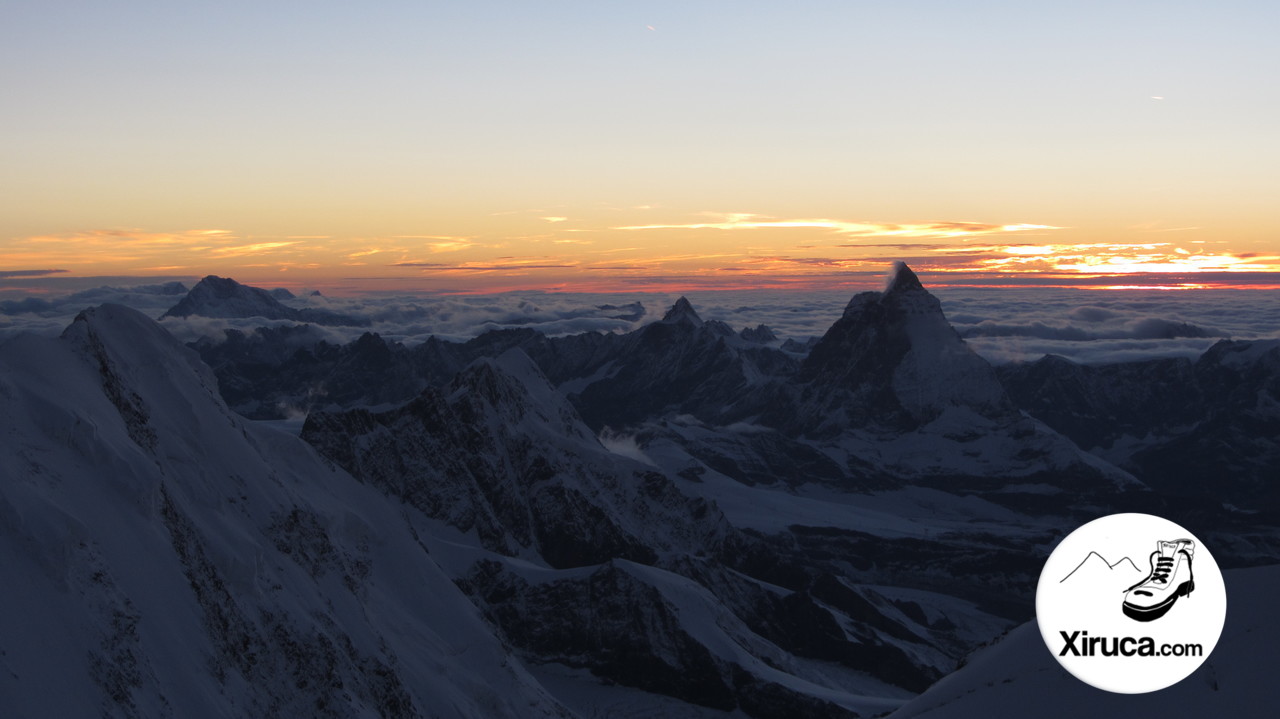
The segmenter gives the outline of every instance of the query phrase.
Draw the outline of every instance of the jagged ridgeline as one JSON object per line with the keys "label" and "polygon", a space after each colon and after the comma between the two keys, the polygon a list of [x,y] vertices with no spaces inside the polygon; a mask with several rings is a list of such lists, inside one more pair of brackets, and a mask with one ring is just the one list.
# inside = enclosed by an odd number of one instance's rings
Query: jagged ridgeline
{"label": "jagged ridgeline", "polygon": [[[1101,513],[1134,508],[1167,515],[1211,542],[1222,564],[1262,563],[1278,549],[1263,475],[1277,435],[1252,434],[1236,505],[1205,501],[1205,487],[1182,482],[1157,495],[1146,472],[1162,451],[1205,452],[1220,438],[1274,426],[1278,350],[1265,343],[1228,343],[1165,376],[1048,364],[993,370],[952,331],[936,300],[902,264],[882,292],[859,293],[816,343],[782,342],[765,326],[736,331],[681,299],[662,317],[628,333],[549,337],[531,330],[493,331],[465,343],[433,339],[410,348],[369,333],[347,345],[330,344],[277,296],[216,277],[205,278],[168,315],[263,317],[278,325],[181,346],[152,319],[110,304],[83,312],[58,340],[22,336],[0,346],[0,401],[4,402],[0,550],[11,589],[0,593],[0,690],[5,716],[725,716],[878,716],[894,710],[960,666],[975,648],[1032,616],[1032,593],[1043,558],[1063,532]],[[1166,408],[1160,388],[1194,375],[1202,401],[1158,420],[1133,408]],[[1089,421],[1050,414],[1052,393],[1080,385],[1096,390],[1074,398]],[[1119,466],[1101,457],[1135,431],[1157,439]],[[300,438],[269,421],[305,412]],[[1223,408],[1200,434],[1185,435],[1187,421]]]}

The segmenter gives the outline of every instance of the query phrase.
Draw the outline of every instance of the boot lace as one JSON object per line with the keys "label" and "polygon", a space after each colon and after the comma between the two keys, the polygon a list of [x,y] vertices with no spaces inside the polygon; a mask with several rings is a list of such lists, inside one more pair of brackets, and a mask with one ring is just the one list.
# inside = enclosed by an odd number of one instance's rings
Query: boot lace
{"label": "boot lace", "polygon": [[1158,582],[1162,584],[1167,584],[1168,580],[1168,575],[1172,572],[1173,558],[1169,557],[1162,557],[1157,560],[1156,566],[1151,575],[1147,581]]}
{"label": "boot lace", "polygon": [[1174,561],[1173,557],[1158,556],[1153,558],[1155,559],[1155,564],[1150,575],[1139,582],[1127,588],[1124,592],[1127,592],[1152,582],[1156,582],[1162,585],[1168,585],[1168,576],[1172,572]]}

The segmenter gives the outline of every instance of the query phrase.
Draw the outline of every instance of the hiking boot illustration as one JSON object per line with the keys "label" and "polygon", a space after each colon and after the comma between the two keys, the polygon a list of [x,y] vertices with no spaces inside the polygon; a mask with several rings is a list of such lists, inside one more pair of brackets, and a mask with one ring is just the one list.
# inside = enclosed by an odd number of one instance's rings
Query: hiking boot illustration
{"label": "hiking boot illustration", "polygon": [[1151,572],[1144,580],[1126,590],[1125,598],[1122,607],[1124,614],[1137,621],[1146,622],[1158,619],[1166,614],[1180,596],[1189,596],[1195,587],[1192,568],[1195,543],[1188,538],[1169,541],[1158,541],[1157,550],[1150,555]]}

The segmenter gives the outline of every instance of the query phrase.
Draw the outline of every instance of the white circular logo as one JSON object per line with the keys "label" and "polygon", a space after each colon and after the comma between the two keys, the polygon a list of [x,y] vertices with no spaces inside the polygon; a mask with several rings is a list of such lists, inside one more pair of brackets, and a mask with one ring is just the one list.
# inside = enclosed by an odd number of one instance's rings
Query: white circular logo
{"label": "white circular logo", "polygon": [[1220,570],[1206,547],[1195,537],[1173,522],[1151,515],[1131,513],[1106,516],[1083,525],[1066,537],[1049,556],[1039,579],[1036,603],[1038,625],[1049,650],[1072,675],[1099,689],[1120,693],[1144,693],[1171,686],[1195,671],[1211,653],[1221,634],[1226,612],[1226,596]]}

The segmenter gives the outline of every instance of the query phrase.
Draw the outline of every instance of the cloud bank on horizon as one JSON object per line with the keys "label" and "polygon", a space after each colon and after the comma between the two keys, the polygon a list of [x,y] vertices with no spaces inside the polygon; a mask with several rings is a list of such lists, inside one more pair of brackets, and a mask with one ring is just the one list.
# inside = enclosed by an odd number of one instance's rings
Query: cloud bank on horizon
{"label": "cloud bank on horizon", "polygon": [[[1252,339],[1280,337],[1280,296],[1271,291],[1199,290],[1193,292],[1083,290],[1046,287],[1024,288],[929,287],[940,299],[949,321],[977,352],[994,363],[1033,360],[1052,352],[1087,364],[1172,356],[1195,357],[1221,338]],[[660,318],[679,295],[674,293],[585,293],[510,292],[490,295],[367,295],[339,297],[306,294],[281,300],[290,307],[319,309],[368,321],[368,327],[313,327],[314,338],[342,344],[353,340],[368,330],[410,345],[434,336],[458,342],[494,329],[528,328],[554,335],[588,332],[627,332]],[[712,290],[688,294],[702,318],[722,320],[737,330],[767,324],[781,340],[803,341],[822,335],[840,315],[852,292],[821,290],[798,291]],[[158,318],[184,297],[189,285],[172,281],[157,284],[100,286],[60,295],[0,298],[0,339],[25,331],[49,335],[60,333],[83,308],[109,301],[130,306]],[[204,336],[220,339],[226,330],[291,323],[287,320],[165,317],[160,323],[184,342]]]}
{"label": "cloud bank on horizon", "polygon": [[[783,218],[750,213],[697,213],[691,217],[643,207],[620,208],[592,217],[549,216],[538,210],[504,216],[502,225],[471,235],[426,234],[363,238],[328,236],[255,236],[222,229],[169,232],[98,230],[16,238],[0,243],[0,265],[17,268],[0,272],[0,295],[19,290],[11,281],[104,274],[135,275],[222,274],[253,283],[288,287],[321,286],[347,293],[373,290],[489,293],[513,290],[640,291],[849,288],[878,273],[892,260],[905,260],[935,284],[1014,284],[1196,287],[1253,286],[1280,287],[1280,252],[1242,252],[1191,228],[1136,228],[1139,238],[1106,242],[1084,241],[1069,228],[1025,222],[999,223],[964,221],[893,223],[816,218]],[[617,224],[623,218],[645,218],[641,224]]]}

